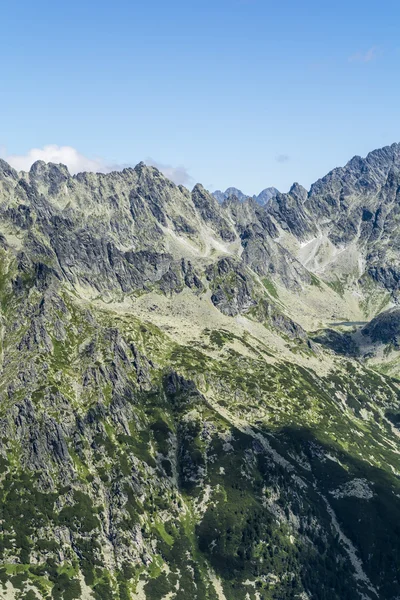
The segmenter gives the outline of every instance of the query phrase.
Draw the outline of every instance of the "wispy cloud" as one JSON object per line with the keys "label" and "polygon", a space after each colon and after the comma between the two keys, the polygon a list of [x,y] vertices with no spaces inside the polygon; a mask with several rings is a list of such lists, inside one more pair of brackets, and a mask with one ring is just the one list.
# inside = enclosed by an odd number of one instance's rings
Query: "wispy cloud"
{"label": "wispy cloud", "polygon": [[348,61],[354,63],[368,63],[376,59],[379,50],[377,46],[373,46],[366,51],[362,52],[360,51],[352,55],[348,58]]}
{"label": "wispy cloud", "polygon": [[280,154],[276,156],[275,159],[277,162],[282,163],[288,162],[290,159],[290,157],[286,154]]}
{"label": "wispy cloud", "polygon": [[193,179],[185,166],[181,165],[175,167],[171,165],[167,164],[161,163],[149,157],[144,161],[149,165],[155,167],[161,171],[166,177],[178,185],[187,185],[191,183]]}
{"label": "wispy cloud", "polygon": [[101,158],[90,158],[82,154],[76,149],[70,146],[62,146],[52,144],[39,148],[32,148],[25,154],[7,154],[4,148],[1,151],[2,158],[18,171],[28,171],[34,162],[41,160],[45,162],[60,163],[65,164],[70,172],[73,174],[84,171],[107,173],[114,170],[120,170],[129,165],[111,165]]}

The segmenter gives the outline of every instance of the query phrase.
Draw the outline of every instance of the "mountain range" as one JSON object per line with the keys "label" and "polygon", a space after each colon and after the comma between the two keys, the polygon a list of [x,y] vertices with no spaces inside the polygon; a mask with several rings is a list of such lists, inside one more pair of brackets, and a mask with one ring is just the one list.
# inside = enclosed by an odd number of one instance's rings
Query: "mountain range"
{"label": "mountain range", "polygon": [[[232,196],[235,196],[238,200],[243,201],[250,197],[245,194],[240,190],[233,187],[229,187],[223,192],[219,190],[212,193],[219,203],[222,203],[226,200]],[[279,192],[276,188],[272,187],[268,187],[263,190],[257,195],[251,197],[262,206],[265,206],[270,199],[276,196]]]}
{"label": "mountain range", "polygon": [[349,160],[306,189],[296,183],[286,195],[275,190],[250,199],[232,188],[220,196],[197,184],[191,191],[168,180],[160,171],[143,163],[119,172],[70,174],[64,165],[36,161],[28,172],[19,172],[0,160],[0,597],[10,599],[179,600],[394,600],[400,598],[400,308],[400,143]]}

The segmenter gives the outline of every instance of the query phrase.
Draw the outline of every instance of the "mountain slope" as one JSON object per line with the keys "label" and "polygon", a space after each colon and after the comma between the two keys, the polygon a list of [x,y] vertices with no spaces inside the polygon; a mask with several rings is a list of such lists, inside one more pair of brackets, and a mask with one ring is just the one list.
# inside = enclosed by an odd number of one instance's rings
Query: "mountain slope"
{"label": "mountain slope", "polygon": [[289,247],[307,268],[331,281],[337,278],[345,285],[358,285],[362,291],[373,285],[386,289],[394,299],[397,294],[399,279],[397,241],[398,235],[400,144],[393,145],[370,153],[365,159],[356,156],[343,168],[336,169],[314,184],[308,193],[304,190],[294,193],[293,189],[286,195],[280,195],[269,204],[267,209],[282,230],[281,243]]}
{"label": "mountain slope", "polygon": [[[387,373],[396,373],[397,310],[374,316],[397,300],[397,283],[385,275],[397,259],[397,170],[400,160],[396,144],[334,171],[307,191],[296,183],[287,194],[279,194],[263,208],[253,199],[228,198],[221,204],[199,184],[191,192],[167,180],[157,169],[143,165],[107,175],[84,173],[72,177],[64,166],[36,162],[28,173],[19,173],[0,161],[0,307],[1,311],[0,396],[0,519],[0,591],[6,598],[187,599],[230,600],[396,598],[400,595],[399,474],[399,441],[400,387]],[[384,353],[342,352],[353,335],[372,343],[390,343],[390,370]],[[360,271],[343,271],[340,255],[354,255]],[[378,339],[383,327],[375,319],[384,319],[389,338]],[[369,325],[352,325],[375,316]],[[385,271],[375,277],[374,264]]]}

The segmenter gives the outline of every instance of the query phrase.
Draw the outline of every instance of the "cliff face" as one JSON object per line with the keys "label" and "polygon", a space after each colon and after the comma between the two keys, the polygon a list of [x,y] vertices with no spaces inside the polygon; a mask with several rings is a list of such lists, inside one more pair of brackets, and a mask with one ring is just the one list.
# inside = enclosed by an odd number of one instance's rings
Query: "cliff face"
{"label": "cliff face", "polygon": [[394,309],[398,288],[398,202],[400,151],[396,145],[350,161],[306,190],[295,184],[287,195],[278,194],[263,207],[258,202],[231,196],[221,204],[199,184],[191,192],[166,180],[157,169],[143,165],[106,175],[85,173],[72,177],[64,166],[36,162],[29,173],[18,173],[0,160],[0,594],[8,598],[185,599],[211,600],[396,598],[400,595],[399,472],[398,432],[400,393],[397,380],[388,375],[398,373],[398,311]]}

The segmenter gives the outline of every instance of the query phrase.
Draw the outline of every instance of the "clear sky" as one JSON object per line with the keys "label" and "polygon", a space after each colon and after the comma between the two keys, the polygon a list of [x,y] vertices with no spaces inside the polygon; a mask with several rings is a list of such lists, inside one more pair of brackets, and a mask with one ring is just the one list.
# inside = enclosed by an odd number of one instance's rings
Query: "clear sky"
{"label": "clear sky", "polygon": [[21,169],[37,157],[68,160],[72,170],[131,165],[143,160],[160,165],[166,172],[189,187],[199,181],[211,189],[235,186],[252,195],[271,184],[285,192],[295,179],[307,187],[315,180],[354,156],[400,140],[400,41],[399,37],[400,7],[398,0],[296,1],[239,0],[135,1],[70,0],[66,2],[20,0],[2,3],[0,23],[1,70],[0,75],[0,154]]}

